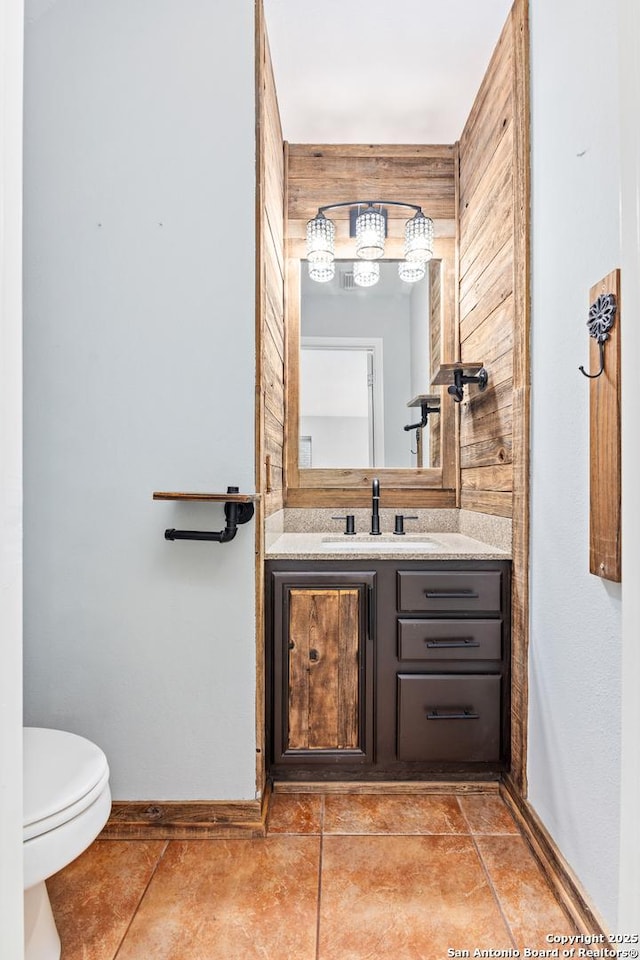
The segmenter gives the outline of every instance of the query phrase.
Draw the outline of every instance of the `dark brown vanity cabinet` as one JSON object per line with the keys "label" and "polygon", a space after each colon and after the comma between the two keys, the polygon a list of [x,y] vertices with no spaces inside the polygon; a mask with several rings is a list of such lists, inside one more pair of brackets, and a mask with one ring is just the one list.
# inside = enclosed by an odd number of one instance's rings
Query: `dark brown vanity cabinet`
{"label": "dark brown vanity cabinet", "polygon": [[279,561],[267,564],[269,644],[269,720],[270,770],[273,776],[292,779],[493,779],[508,765],[510,694],[510,563],[505,561]]}

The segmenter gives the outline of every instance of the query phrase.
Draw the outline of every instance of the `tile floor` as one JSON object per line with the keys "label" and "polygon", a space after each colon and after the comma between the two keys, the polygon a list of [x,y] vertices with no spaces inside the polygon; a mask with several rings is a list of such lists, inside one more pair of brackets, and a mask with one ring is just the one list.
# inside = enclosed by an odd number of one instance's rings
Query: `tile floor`
{"label": "tile floor", "polygon": [[311,960],[447,960],[450,951],[479,950],[549,949],[546,935],[577,932],[555,899],[541,871],[498,794],[414,796],[276,794],[272,797],[267,837],[259,839],[224,839],[181,841],[97,840],[87,852],[49,881],[51,900],[63,946],[63,960]]}

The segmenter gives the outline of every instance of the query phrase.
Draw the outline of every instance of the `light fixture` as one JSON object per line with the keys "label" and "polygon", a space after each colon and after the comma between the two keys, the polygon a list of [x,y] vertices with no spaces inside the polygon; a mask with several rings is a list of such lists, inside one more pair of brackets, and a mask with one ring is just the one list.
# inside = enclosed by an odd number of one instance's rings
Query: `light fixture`
{"label": "light fixture", "polygon": [[411,261],[408,260],[398,261],[398,272],[400,279],[406,282],[413,283],[418,281],[424,278],[426,271],[425,263],[417,260]]}
{"label": "light fixture", "polygon": [[362,260],[376,260],[384,255],[384,243],[386,236],[386,221],[384,215],[370,204],[364,211],[358,214],[355,221],[356,243],[356,253]]}
{"label": "light fixture", "polygon": [[335,224],[324,216],[323,212],[319,210],[315,218],[307,223],[306,237],[307,241],[307,259],[312,263],[330,263],[334,260],[335,238]]}
{"label": "light fixture", "polygon": [[308,221],[306,231],[310,278],[323,283],[334,277],[330,269],[333,265],[335,253],[335,224],[324,215],[327,210],[346,207],[350,207],[350,236],[356,237],[356,252],[363,269],[358,272],[354,263],[354,281],[361,286],[372,285],[378,281],[379,271],[366,270],[366,266],[384,256],[384,245],[387,232],[387,206],[407,207],[416,212],[405,224],[405,260],[399,264],[399,275],[405,282],[415,282],[425,275],[425,264],[433,255],[433,222],[418,205],[396,201],[367,200],[342,202],[319,207],[315,217]]}
{"label": "light fixture", "polygon": [[360,260],[353,263],[353,273],[354,283],[361,287],[369,287],[374,285],[378,282],[380,275],[380,267],[379,263],[369,260]]}
{"label": "light fixture", "polygon": [[320,262],[309,262],[308,269],[310,279],[319,282],[328,282],[334,279],[335,273],[335,261],[328,262],[330,263]]}
{"label": "light fixture", "polygon": [[419,210],[405,225],[405,257],[407,261],[417,261],[423,263],[431,259],[433,252],[433,221],[427,217]]}

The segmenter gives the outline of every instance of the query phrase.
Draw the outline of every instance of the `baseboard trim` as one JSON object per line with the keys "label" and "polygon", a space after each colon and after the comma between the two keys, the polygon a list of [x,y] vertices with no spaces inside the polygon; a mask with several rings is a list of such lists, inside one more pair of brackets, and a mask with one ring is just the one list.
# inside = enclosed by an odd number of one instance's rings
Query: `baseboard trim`
{"label": "baseboard trim", "polygon": [[231,838],[238,837],[253,838],[265,836],[270,787],[266,787],[259,801],[113,801],[110,819],[97,839],[184,839]]}
{"label": "baseboard trim", "polygon": [[277,781],[273,782],[273,793],[280,794],[342,794],[419,795],[426,795],[496,793],[499,791],[499,781],[457,782],[414,781],[382,781],[378,782],[350,781],[321,782],[317,781]]}
{"label": "baseboard trim", "polygon": [[584,890],[549,833],[528,801],[521,797],[517,787],[507,776],[501,786],[501,794],[513,815],[523,835],[528,842],[555,894],[562,906],[581,934],[600,934],[607,938],[609,932],[604,923],[590,903]]}

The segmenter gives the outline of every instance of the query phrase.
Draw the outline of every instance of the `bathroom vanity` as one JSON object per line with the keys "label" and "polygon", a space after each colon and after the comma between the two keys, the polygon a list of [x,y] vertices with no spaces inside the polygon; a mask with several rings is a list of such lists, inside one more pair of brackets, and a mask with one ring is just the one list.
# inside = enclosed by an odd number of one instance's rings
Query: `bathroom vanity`
{"label": "bathroom vanity", "polygon": [[440,534],[414,545],[408,540],[350,543],[317,535],[287,534],[272,547],[266,569],[269,682],[269,773],[280,780],[331,780],[494,779],[507,767],[509,757],[510,561],[484,545],[456,534]]}

